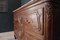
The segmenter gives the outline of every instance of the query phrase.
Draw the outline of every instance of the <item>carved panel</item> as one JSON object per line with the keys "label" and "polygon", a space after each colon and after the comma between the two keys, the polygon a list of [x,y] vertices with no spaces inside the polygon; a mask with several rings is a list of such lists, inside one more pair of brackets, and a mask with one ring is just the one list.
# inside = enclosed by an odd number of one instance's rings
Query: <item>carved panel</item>
{"label": "carved panel", "polygon": [[[52,12],[51,9],[52,8],[50,4],[52,3],[46,1],[47,3],[43,2],[43,3],[38,2],[36,4],[33,4],[31,6],[29,5],[23,8],[21,8],[21,10],[19,9],[14,12],[16,12],[17,16],[15,15],[15,19],[14,20],[15,20],[15,24],[14,25],[17,25],[15,26],[15,30],[14,31],[18,34],[16,36],[18,36],[18,40],[50,40],[51,39],[51,34],[52,34],[52,13],[51,13]],[[16,29],[16,27],[18,28]],[[17,32],[16,30],[18,30]],[[50,5],[48,6],[48,5]],[[17,16],[19,16],[17,17]],[[42,2],[42,1],[41,1]],[[51,8],[50,7],[51,7]],[[19,26],[19,27],[18,27]],[[19,36],[20,35],[20,36]]]}
{"label": "carved panel", "polygon": [[[30,29],[30,31],[35,32],[33,33],[37,33],[41,35],[44,34],[44,30],[43,27],[44,29],[43,24],[44,26],[43,21],[43,12],[44,8],[39,8],[41,9],[37,9],[36,12],[35,10],[33,14],[28,15],[25,21],[26,24],[26,21],[29,26],[29,27],[28,31]],[[30,28],[31,27],[31,29]]]}
{"label": "carved panel", "polygon": [[[22,32],[23,34],[21,34],[22,39],[26,38],[28,40],[28,39],[31,39],[31,40],[38,40],[39,39],[39,40],[43,40],[44,38],[43,38],[44,31],[43,30],[44,27],[43,27],[43,11],[45,9],[41,8],[35,11],[34,11],[34,13],[32,12],[33,14],[22,15],[19,18],[20,27],[22,27],[22,29],[21,30],[24,31]],[[27,34],[25,35],[25,34]],[[24,35],[23,35],[24,34]],[[25,36],[25,37],[24,37]],[[27,37],[26,36],[27,36]],[[32,38],[33,37],[33,38]]]}

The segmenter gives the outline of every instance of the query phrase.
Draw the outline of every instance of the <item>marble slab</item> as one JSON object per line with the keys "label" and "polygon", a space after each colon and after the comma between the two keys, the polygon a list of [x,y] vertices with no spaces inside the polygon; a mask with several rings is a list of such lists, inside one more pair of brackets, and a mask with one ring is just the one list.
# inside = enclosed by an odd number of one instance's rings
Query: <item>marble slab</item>
{"label": "marble slab", "polygon": [[15,40],[14,37],[14,32],[12,31],[10,32],[8,32],[0,33],[0,40]]}

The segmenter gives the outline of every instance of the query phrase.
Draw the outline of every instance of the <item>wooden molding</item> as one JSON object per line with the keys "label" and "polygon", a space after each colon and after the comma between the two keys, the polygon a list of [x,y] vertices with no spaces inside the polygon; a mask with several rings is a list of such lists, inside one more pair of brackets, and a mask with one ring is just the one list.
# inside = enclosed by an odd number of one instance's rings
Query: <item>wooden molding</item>
{"label": "wooden molding", "polygon": [[[15,11],[20,10],[24,8],[29,6],[30,4],[31,6],[30,7],[41,3],[46,1],[48,0],[32,0],[22,6],[13,11],[13,12],[17,12]],[[36,2],[37,2],[37,3],[36,4]],[[32,4],[33,4],[34,5],[32,5]]]}

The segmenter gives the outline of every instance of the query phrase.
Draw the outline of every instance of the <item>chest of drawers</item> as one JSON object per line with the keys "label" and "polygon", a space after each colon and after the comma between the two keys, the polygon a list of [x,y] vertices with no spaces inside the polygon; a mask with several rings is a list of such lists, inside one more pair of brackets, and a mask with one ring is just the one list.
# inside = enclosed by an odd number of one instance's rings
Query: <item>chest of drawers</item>
{"label": "chest of drawers", "polygon": [[49,1],[41,0],[43,1],[39,1],[32,3],[30,3],[19,8],[13,11],[14,13],[14,29],[15,37],[19,40],[52,40],[53,35],[52,37],[53,31],[52,32],[53,24],[53,20],[52,9],[52,5],[50,1]]}

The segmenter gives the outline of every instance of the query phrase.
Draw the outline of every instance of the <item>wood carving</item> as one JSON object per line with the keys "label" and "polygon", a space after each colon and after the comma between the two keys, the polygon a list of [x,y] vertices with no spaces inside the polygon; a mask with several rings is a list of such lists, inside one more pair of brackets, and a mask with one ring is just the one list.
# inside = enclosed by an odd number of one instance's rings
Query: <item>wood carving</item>
{"label": "wood carving", "polygon": [[[43,0],[44,1],[39,1],[38,3],[38,1],[32,4],[27,5],[24,7],[20,9],[20,8],[14,11],[15,15],[14,13],[14,31],[15,35],[18,40],[52,40],[51,34],[52,34],[51,30],[52,30],[52,12],[50,8],[51,8],[50,4],[51,5],[47,0],[47,2]],[[49,30],[49,28],[50,28],[50,29]],[[50,32],[51,32],[51,33],[50,33]]]}
{"label": "wood carving", "polygon": [[38,8],[37,15],[37,19],[38,25],[38,29],[42,35],[43,33],[44,35],[43,30],[44,30],[43,23],[43,14],[44,16],[43,11],[45,9],[41,8],[39,10]]}

